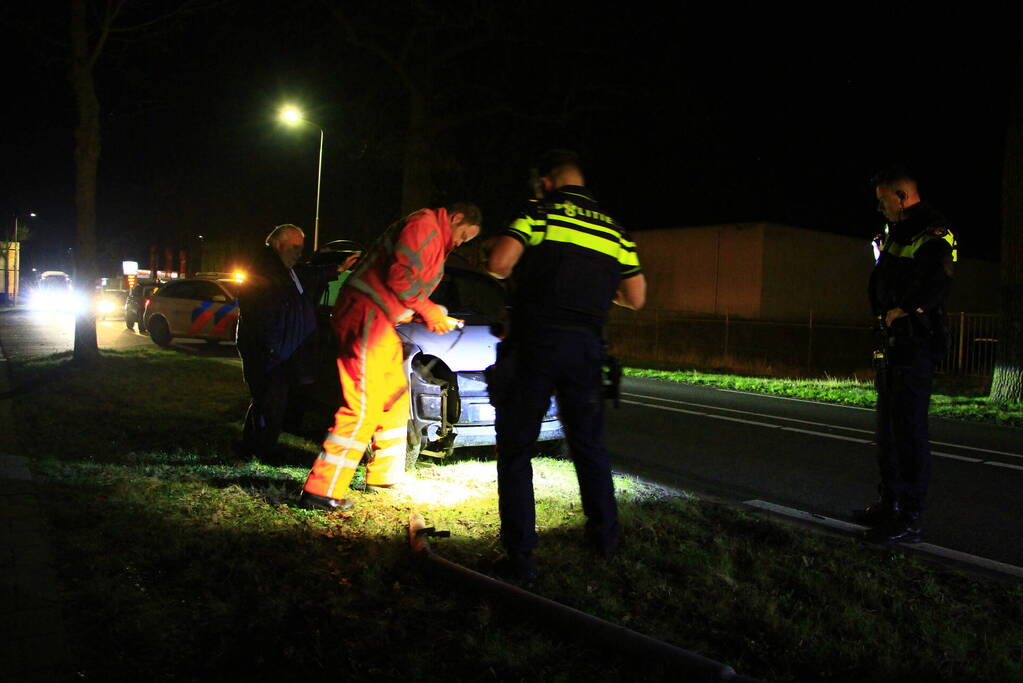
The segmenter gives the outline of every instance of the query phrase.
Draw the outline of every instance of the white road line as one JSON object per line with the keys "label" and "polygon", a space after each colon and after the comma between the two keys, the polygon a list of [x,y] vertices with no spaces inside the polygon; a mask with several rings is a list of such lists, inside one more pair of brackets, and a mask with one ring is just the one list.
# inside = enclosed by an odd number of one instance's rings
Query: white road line
{"label": "white road line", "polygon": [[943,442],[931,441],[932,445],[951,446],[949,447],[961,448],[975,451],[1000,455],[1018,458],[1023,458],[1023,454],[1002,451],[962,445],[958,444]]}
{"label": "white road line", "polygon": [[1023,471],[1023,466],[1008,463],[1004,463],[995,461],[984,461],[984,464],[999,467],[1013,469]]}
{"label": "white road line", "polygon": [[[791,397],[778,396],[773,394],[755,392],[755,396],[761,397],[807,403],[824,406],[873,412],[874,408],[867,408],[856,406],[850,406],[842,404],[831,403]],[[715,390],[730,393],[736,393],[749,395],[753,392],[738,390],[731,390],[714,387]]]}
{"label": "white road line", "polygon": [[[873,435],[875,431],[782,416],[716,406],[668,398],[626,392],[622,392],[623,396],[660,401],[699,408],[785,421]],[[932,445],[949,447],[970,451],[1023,459],[1023,454],[983,448],[956,443],[932,441]],[[862,443],[872,443],[873,439],[857,439],[833,434],[786,427],[771,424],[770,427]],[[674,409],[658,405],[632,401],[623,401],[635,405],[674,410],[696,415],[701,415],[717,419],[727,419],[724,417],[701,411]],[[959,457],[960,460],[978,462],[983,460],[966,457]],[[749,393],[729,390],[721,390],[733,393]],[[748,424],[763,424],[748,420]],[[953,457],[948,453],[944,457]],[[769,396],[773,398],[786,398],[778,397]],[[817,403],[811,401],[804,402]],[[740,422],[744,420],[734,420]]]}
{"label": "white road line", "polygon": [[667,398],[637,394],[626,392],[622,392],[622,396],[630,396],[652,400],[656,400],[702,408],[755,416],[788,421],[817,426],[830,427],[846,431],[858,432],[862,433],[873,434],[873,430],[867,430],[859,428],[848,427],[789,417],[721,407]]}
{"label": "white road line", "polygon": [[865,444],[873,443],[871,440],[863,439],[835,434],[818,432],[790,427],[780,427],[784,431],[788,431],[815,435],[835,439]]}
{"label": "white road line", "polygon": [[968,462],[975,463],[979,463],[984,462],[982,459],[963,456],[947,453],[936,451],[932,451],[932,455],[939,457],[948,458]]}

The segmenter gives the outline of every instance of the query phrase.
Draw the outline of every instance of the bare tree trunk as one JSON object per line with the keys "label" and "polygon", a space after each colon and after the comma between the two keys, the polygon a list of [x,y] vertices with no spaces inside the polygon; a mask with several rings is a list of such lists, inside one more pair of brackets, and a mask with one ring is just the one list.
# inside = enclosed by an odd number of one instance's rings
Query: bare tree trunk
{"label": "bare tree trunk", "polygon": [[1023,400],[1023,56],[1018,61],[1014,76],[1005,146],[1002,201],[1001,284],[1001,326],[996,363],[989,400],[1000,403]]}
{"label": "bare tree trunk", "polygon": [[402,216],[427,206],[431,199],[432,187],[432,175],[431,140],[428,132],[431,120],[427,100],[430,91],[424,74],[417,87],[411,88],[409,92],[409,115],[404,157],[401,202]]}
{"label": "bare tree trunk", "polygon": [[90,44],[86,0],[73,0],[71,4],[71,54],[70,77],[79,117],[75,132],[75,167],[76,245],[74,255],[74,280],[76,289],[86,303],[85,310],[76,316],[73,358],[77,362],[91,362],[99,358],[96,334],[95,315],[91,305],[91,297],[96,277],[96,204],[97,176],[100,147],[99,103],[95,92],[94,75],[94,56]]}

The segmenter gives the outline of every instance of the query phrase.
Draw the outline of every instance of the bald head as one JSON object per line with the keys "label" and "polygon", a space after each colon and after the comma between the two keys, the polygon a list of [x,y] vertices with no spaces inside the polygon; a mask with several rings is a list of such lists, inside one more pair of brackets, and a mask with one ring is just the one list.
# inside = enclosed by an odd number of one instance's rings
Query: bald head
{"label": "bald head", "polygon": [[304,231],[292,224],[284,224],[276,227],[266,238],[266,245],[271,247],[278,255],[286,268],[291,268],[298,262],[302,255],[304,246]]}

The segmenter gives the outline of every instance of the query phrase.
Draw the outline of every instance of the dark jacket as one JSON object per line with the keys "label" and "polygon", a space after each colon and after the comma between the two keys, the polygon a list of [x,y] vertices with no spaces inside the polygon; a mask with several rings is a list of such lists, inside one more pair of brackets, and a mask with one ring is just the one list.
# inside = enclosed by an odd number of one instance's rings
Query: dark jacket
{"label": "dark jacket", "polygon": [[[955,240],[948,222],[938,211],[923,201],[907,209],[904,220],[887,225],[887,235],[869,284],[869,297],[874,315],[881,316],[895,308],[902,308],[909,316],[893,324],[892,333],[899,336],[927,337],[941,330],[945,324],[945,308],[951,285],[955,255]],[[923,314],[915,313],[922,308]]]}
{"label": "dark jacket", "polygon": [[239,295],[240,314],[237,347],[247,372],[264,372],[290,358],[316,330],[315,306],[311,297],[337,272],[335,267],[305,267],[300,269],[302,285],[305,293],[300,293],[293,278],[272,247],[266,246],[259,254]]}

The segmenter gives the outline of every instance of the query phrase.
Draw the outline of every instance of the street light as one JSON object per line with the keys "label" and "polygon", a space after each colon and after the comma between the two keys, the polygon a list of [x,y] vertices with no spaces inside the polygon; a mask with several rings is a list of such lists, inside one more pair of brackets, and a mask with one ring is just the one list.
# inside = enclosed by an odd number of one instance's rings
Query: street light
{"label": "street light", "polygon": [[321,126],[305,118],[300,110],[293,106],[285,106],[280,110],[279,117],[282,121],[289,125],[295,125],[299,123],[306,123],[315,127],[320,130],[320,139],[317,181],[316,208],[315,212],[314,231],[313,252],[318,249],[319,216],[320,194],[322,171],[324,132]]}
{"label": "street light", "polygon": [[19,225],[19,218],[25,216],[33,218],[37,217],[37,214],[33,212],[22,212],[15,214],[14,223],[14,230],[11,242],[12,241],[19,241],[19,235],[18,231]]}

